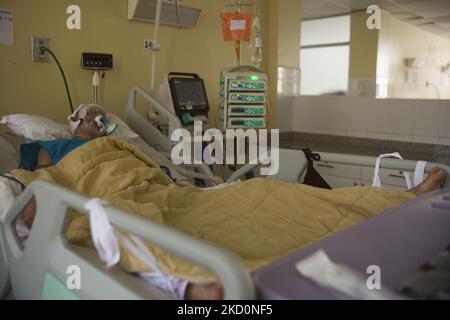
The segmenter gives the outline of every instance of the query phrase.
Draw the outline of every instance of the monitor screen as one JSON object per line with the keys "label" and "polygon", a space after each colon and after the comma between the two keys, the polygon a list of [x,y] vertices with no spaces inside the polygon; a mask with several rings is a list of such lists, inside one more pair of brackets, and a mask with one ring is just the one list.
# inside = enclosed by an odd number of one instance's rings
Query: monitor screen
{"label": "monitor screen", "polygon": [[175,94],[177,98],[179,106],[203,106],[207,105],[206,94],[202,81],[194,80],[188,81],[184,80],[182,81],[175,81]]}

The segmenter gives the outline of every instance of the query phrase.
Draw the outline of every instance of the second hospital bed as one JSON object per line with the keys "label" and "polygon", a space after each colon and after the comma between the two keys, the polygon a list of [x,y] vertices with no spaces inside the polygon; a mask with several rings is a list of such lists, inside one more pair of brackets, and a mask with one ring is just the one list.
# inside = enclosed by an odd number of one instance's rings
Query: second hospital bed
{"label": "second hospital bed", "polygon": [[[107,270],[94,251],[74,246],[68,244],[65,237],[65,227],[67,220],[67,214],[60,214],[70,208],[88,214],[84,206],[90,199],[67,189],[44,182],[33,182],[21,195],[8,214],[0,229],[0,295],[6,295],[12,283],[15,298],[28,299],[168,299],[169,297],[156,288],[150,286],[139,278],[116,267]],[[122,210],[107,206],[107,213],[113,225],[186,259],[198,264],[217,275],[223,285],[226,299],[283,298],[308,298],[308,293],[302,296],[275,294],[280,286],[272,270],[292,263],[292,258],[287,258],[254,274],[252,278],[232,253],[177,231],[128,214]],[[15,231],[15,220],[32,197],[36,197],[38,212],[46,212],[45,216],[38,214],[29,238],[28,245],[24,248]],[[150,135],[147,129],[152,126],[145,126],[146,119],[136,111],[135,98],[137,93],[147,100],[151,99],[146,93],[138,88],[133,88],[126,111],[125,121],[144,139]],[[321,153],[322,160],[334,163],[345,163],[372,167],[375,163],[376,158],[366,157]],[[67,268],[74,265],[79,266],[82,271],[81,278],[81,290],[70,290],[65,286],[69,275]],[[387,159],[382,164],[383,168],[413,171],[416,162]],[[417,258],[415,264],[423,263],[423,258],[428,256],[449,238],[441,238],[426,249],[426,253]],[[157,157],[158,152],[138,138],[138,146],[151,157]],[[246,166],[234,174],[229,181],[234,181],[247,172],[253,169],[257,166]],[[304,169],[304,163],[291,166],[292,174],[301,174]],[[212,176],[208,169],[200,167],[194,170],[202,172],[203,177]],[[359,226],[376,225],[371,220],[364,224],[360,224],[349,229],[365,228]],[[448,219],[441,221],[441,226],[450,226]],[[448,193],[439,195],[443,200],[448,199]],[[449,168],[444,165],[438,165],[450,174]],[[427,164],[428,171],[437,164]],[[280,150],[280,156],[283,160],[283,153],[290,150]],[[343,251],[352,252],[350,246]],[[283,276],[284,282],[292,281]],[[408,210],[406,204],[400,210]],[[299,276],[291,274],[297,281]],[[267,270],[272,271],[269,278]],[[449,187],[449,178],[445,187]],[[287,167],[282,164],[281,168]],[[219,181],[212,179],[215,183]]]}

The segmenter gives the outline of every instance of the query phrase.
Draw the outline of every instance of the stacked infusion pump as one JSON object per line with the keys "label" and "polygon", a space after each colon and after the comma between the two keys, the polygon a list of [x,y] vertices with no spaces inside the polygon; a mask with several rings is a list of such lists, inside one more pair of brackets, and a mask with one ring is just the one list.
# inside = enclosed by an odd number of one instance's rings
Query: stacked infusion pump
{"label": "stacked infusion pump", "polygon": [[268,78],[267,74],[262,72],[258,69],[250,66],[243,66],[241,67],[226,69],[222,70],[220,82],[221,88],[220,94],[223,101],[220,106],[221,119],[223,129],[235,129],[266,128],[266,123],[268,92]]}

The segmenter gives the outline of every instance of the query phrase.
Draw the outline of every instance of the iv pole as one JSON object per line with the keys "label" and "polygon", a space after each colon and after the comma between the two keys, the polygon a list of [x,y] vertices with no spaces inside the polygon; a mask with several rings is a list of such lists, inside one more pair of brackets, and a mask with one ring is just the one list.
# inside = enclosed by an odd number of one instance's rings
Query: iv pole
{"label": "iv pole", "polygon": [[[241,63],[241,42],[240,40],[236,40],[235,43],[236,61],[236,66],[239,67],[240,67]],[[236,4],[236,13],[240,13],[241,11],[241,3],[238,1]]]}
{"label": "iv pole", "polygon": [[98,70],[95,70],[93,74],[93,80],[92,78],[93,83],[94,95],[94,102],[95,104],[99,104],[99,96],[100,78],[100,74]]}
{"label": "iv pole", "polygon": [[[152,61],[151,76],[150,91],[153,95],[154,92],[155,80],[156,73],[157,57],[158,52],[160,49],[160,44],[158,40],[158,35],[161,19],[162,4],[162,0],[157,0],[156,14],[155,21],[155,26],[153,39],[150,44],[150,48],[152,51]],[[175,8],[176,14],[177,24],[178,26],[181,20],[178,0],[175,0]]]}
{"label": "iv pole", "polygon": [[152,62],[151,75],[150,92],[154,94],[154,90],[155,80],[156,70],[157,54],[160,48],[160,45],[157,39],[160,23],[161,12],[162,6],[162,0],[157,0],[157,5],[155,23],[154,36],[152,41],[150,45],[150,49],[152,50]]}

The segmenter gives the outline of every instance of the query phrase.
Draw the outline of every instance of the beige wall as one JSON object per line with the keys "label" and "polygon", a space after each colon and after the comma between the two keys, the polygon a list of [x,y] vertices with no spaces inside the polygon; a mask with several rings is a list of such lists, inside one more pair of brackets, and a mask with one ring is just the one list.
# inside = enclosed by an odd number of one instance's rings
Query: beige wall
{"label": "beige wall", "polygon": [[301,0],[269,0],[268,10],[269,14],[268,20],[269,24],[269,60],[269,73],[271,77],[270,91],[272,110],[271,122],[270,125],[272,128],[277,127],[278,120],[277,113],[284,111],[278,108],[278,101],[272,97],[277,97],[277,83],[278,79],[277,70],[278,66],[293,68],[299,68],[300,64],[300,48],[301,26]]}
{"label": "beige wall", "polygon": [[278,8],[277,12],[278,16],[278,28],[277,32],[278,42],[278,65],[291,68],[299,68],[300,50],[301,20],[301,0],[279,0],[277,1],[273,1],[274,3],[278,2]]}
{"label": "beige wall", "polygon": [[369,30],[367,27],[366,22],[369,16],[365,11],[351,12],[351,28],[350,61],[349,79],[356,78],[365,79],[376,78],[377,54],[378,34],[378,30]]}
{"label": "beige wall", "polygon": [[[438,99],[438,97],[435,89],[431,87],[427,88],[425,83],[429,81],[437,85],[440,93],[441,99],[450,99],[450,86],[441,84],[441,76],[440,67],[450,62],[450,41],[425,31],[419,28],[403,22],[393,17],[388,12],[383,12],[382,19],[382,28],[380,31],[378,61],[377,71],[378,77],[384,77],[389,79],[388,98]],[[427,66],[417,71],[417,83],[406,83],[406,68],[405,59],[414,57],[423,58],[428,60]]]}
{"label": "beige wall", "polygon": [[[144,39],[152,39],[154,24],[138,22],[127,20],[127,0],[42,0],[38,1],[20,0],[0,0],[0,7],[14,9],[14,26],[15,46],[0,46],[0,87],[2,98],[0,102],[0,115],[15,113],[31,113],[50,117],[58,121],[64,121],[69,110],[63,83],[55,63],[31,63],[31,35],[50,37],[53,42],[53,48],[64,67],[75,105],[92,101],[91,73],[80,68],[80,57],[82,51],[105,52],[114,54],[115,69],[107,74],[101,85],[102,89],[101,102],[115,113],[122,114],[130,88],[135,84],[148,89],[150,85],[151,52],[143,48]],[[215,108],[218,104],[219,74],[222,68],[235,66],[233,43],[223,43],[219,15],[229,0],[184,0],[183,4],[195,6],[203,10],[198,23],[194,29],[179,29],[172,27],[162,26],[160,32],[161,49],[158,56],[157,85],[161,82],[165,74],[170,71],[183,71],[196,72],[205,79],[211,106]],[[267,70],[269,63],[269,38],[268,7],[269,0],[242,1],[256,3],[261,10],[264,41],[264,54],[263,69]],[[68,31],[66,27],[66,8],[71,4],[80,5],[82,12],[82,31]],[[250,61],[244,57],[243,62]],[[244,53],[249,51],[244,48]]]}

